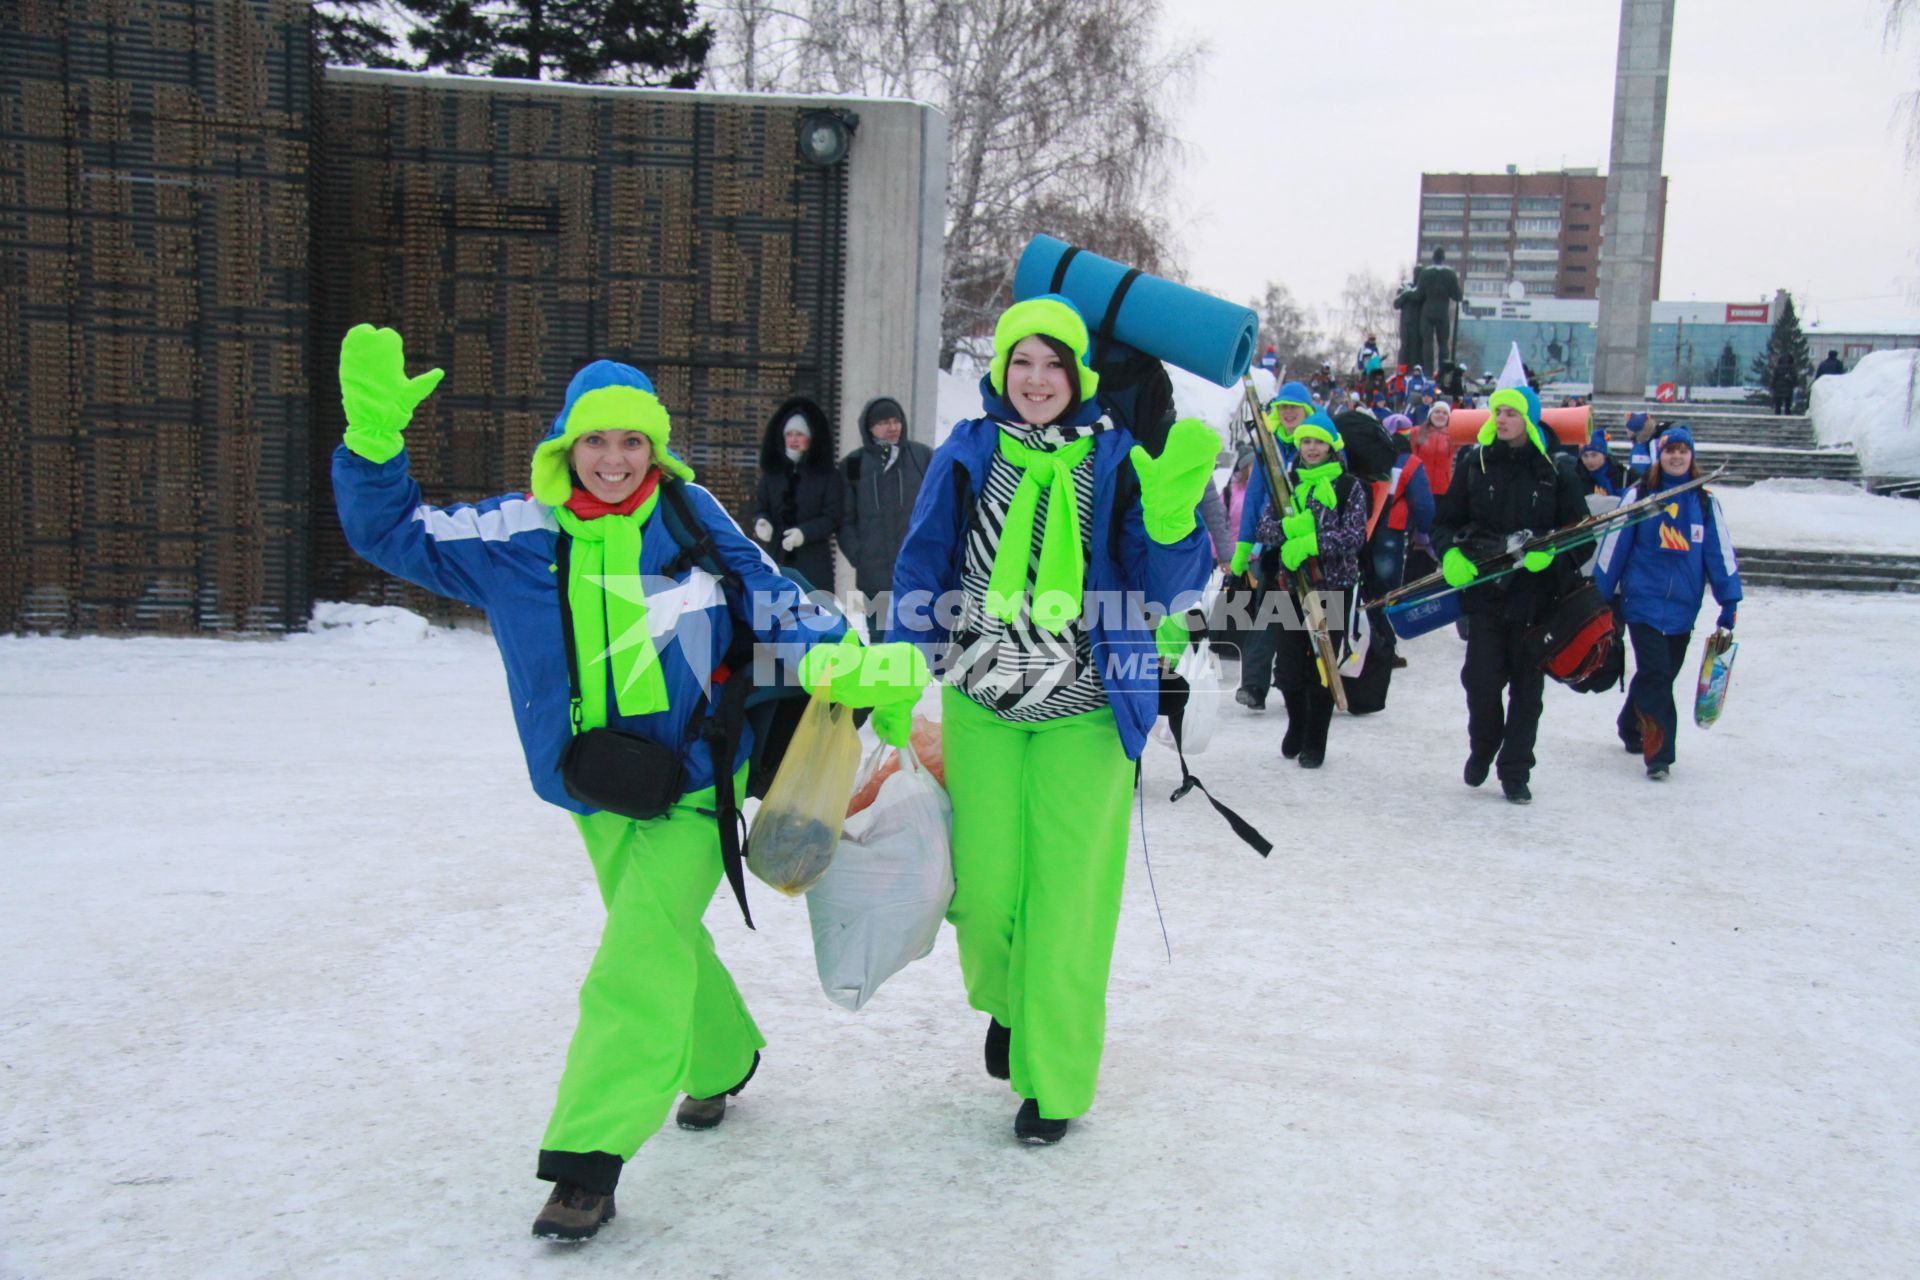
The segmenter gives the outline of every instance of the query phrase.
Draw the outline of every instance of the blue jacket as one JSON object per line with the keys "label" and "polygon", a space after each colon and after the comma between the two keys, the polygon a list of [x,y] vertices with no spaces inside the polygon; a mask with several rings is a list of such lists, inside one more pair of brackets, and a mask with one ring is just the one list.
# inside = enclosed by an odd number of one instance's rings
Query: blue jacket
{"label": "blue jacket", "polygon": [[[1085,613],[1093,658],[1114,711],[1127,756],[1138,759],[1158,712],[1159,667],[1152,628],[1139,608],[1142,601],[1165,612],[1179,597],[1182,608],[1193,605],[1214,564],[1210,540],[1200,523],[1176,544],[1162,545],[1147,537],[1139,504],[1137,477],[1127,457],[1135,439],[1125,429],[1109,425],[1094,436],[1094,507],[1085,591],[1101,601]],[[966,532],[1001,431],[991,416],[959,422],[933,455],[894,569],[887,638],[915,642],[933,662],[951,635],[944,622],[957,612],[940,606],[941,597],[961,592]],[[989,392],[985,396],[987,414],[1015,418],[1003,402]]]}
{"label": "blue jacket", "polygon": [[[533,788],[541,798],[578,814],[594,811],[566,794],[557,767],[571,734],[570,691],[560,614],[565,589],[556,574],[557,522],[550,507],[527,496],[511,495],[438,508],[423,504],[404,452],[384,464],[371,463],[342,446],[335,451],[332,472],[338,514],[349,543],[361,556],[390,574],[485,610],[506,670],[508,689]],[[807,603],[705,489],[687,483],[688,504],[712,537],[720,558],[745,583],[744,599],[697,565],[669,580],[661,571],[680,551],[667,529],[664,498],[642,529],[641,572],[646,577],[649,620],[665,677],[670,705],[663,711],[631,718],[620,715],[610,686],[607,726],[679,748],[689,793],[713,785],[708,747],[686,738],[689,719],[702,700],[705,681],[727,652],[737,625],[748,625],[761,642],[770,643],[783,675],[811,643],[838,639],[846,627],[838,617]],[[744,762],[751,747],[751,731],[744,733],[735,767]]]}
{"label": "blue jacket", "polygon": [[[1743,599],[1734,550],[1720,503],[1709,495],[1704,505],[1700,488],[1677,495],[1662,514],[1613,531],[1600,545],[1593,580],[1603,599],[1612,599],[1617,591],[1622,598],[1625,621],[1651,626],[1667,636],[1691,633],[1708,585],[1722,607]],[[1626,490],[1622,504],[1634,502],[1641,493],[1637,487]]]}

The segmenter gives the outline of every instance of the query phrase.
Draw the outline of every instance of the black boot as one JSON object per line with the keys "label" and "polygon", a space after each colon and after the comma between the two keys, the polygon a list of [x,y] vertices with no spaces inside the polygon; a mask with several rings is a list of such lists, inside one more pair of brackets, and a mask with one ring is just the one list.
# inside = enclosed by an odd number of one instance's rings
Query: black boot
{"label": "black boot", "polygon": [[1287,727],[1282,740],[1281,749],[1283,757],[1290,760],[1300,756],[1308,741],[1308,711],[1306,698],[1303,693],[1286,689],[1282,694],[1288,717]]}
{"label": "black boot", "polygon": [[1493,759],[1491,754],[1484,757],[1470,753],[1463,772],[1463,779],[1469,787],[1479,787],[1485,782],[1491,770]]}
{"label": "black boot", "polygon": [[734,1086],[720,1094],[705,1098],[685,1097],[676,1112],[676,1123],[683,1129],[701,1131],[716,1128],[724,1120],[728,1096],[737,1096],[756,1073],[760,1058],[759,1052],[755,1051],[753,1060],[745,1077]]}
{"label": "black boot", "polygon": [[1037,1145],[1051,1145],[1059,1142],[1069,1127],[1070,1121],[1065,1119],[1049,1119],[1041,1117],[1036,1100],[1028,1099],[1022,1103],[1015,1120],[1015,1134],[1020,1141]]}
{"label": "black boot", "polygon": [[1306,722],[1299,763],[1303,768],[1318,769],[1324,761],[1327,741],[1334,706],[1330,691],[1311,689],[1305,695],[1305,714]]}
{"label": "black boot", "polygon": [[1502,780],[1503,793],[1509,802],[1520,805],[1530,804],[1532,797],[1526,780]]}
{"label": "black boot", "polygon": [[1009,1056],[1011,1029],[998,1023],[997,1019],[991,1019],[986,1035],[984,1049],[985,1068],[988,1075],[995,1079],[1006,1080],[1010,1078]]}

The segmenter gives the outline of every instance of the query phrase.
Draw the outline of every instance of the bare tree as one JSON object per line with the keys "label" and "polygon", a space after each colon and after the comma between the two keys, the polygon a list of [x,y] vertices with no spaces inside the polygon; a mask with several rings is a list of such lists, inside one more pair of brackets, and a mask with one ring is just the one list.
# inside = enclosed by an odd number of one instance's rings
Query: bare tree
{"label": "bare tree", "polygon": [[[1908,22],[1920,20],[1920,0],[1886,0],[1887,12],[1884,29],[1885,43],[1890,48],[1897,46]],[[1900,96],[1898,110],[1907,117],[1908,124],[1907,160],[1910,167],[1920,167],[1920,89]]]}
{"label": "bare tree", "polygon": [[1380,277],[1369,269],[1349,273],[1331,318],[1334,340],[1350,350],[1358,350],[1365,337],[1372,334],[1378,341],[1384,357],[1398,349],[1399,317],[1393,303],[1398,290],[1397,285]]}
{"label": "bare tree", "polygon": [[1249,301],[1248,305],[1260,316],[1259,343],[1274,346],[1278,363],[1277,370],[1282,379],[1305,379],[1323,361],[1331,358],[1330,342],[1314,325],[1307,311],[1284,284],[1269,281],[1261,298]]}
{"label": "bare tree", "polygon": [[721,26],[723,80],[744,85],[748,65],[762,88],[916,98],[939,107],[948,119],[950,154],[941,362],[948,366],[963,339],[986,329],[1005,300],[1017,254],[1035,232],[1046,231],[1149,270],[1171,270],[1170,228],[1158,212],[1179,154],[1167,98],[1196,68],[1202,49],[1186,43],[1155,52],[1160,0],[791,0],[796,9],[780,14],[779,39],[797,38],[792,62],[771,72],[763,55],[732,42],[772,40],[764,6],[735,0]]}

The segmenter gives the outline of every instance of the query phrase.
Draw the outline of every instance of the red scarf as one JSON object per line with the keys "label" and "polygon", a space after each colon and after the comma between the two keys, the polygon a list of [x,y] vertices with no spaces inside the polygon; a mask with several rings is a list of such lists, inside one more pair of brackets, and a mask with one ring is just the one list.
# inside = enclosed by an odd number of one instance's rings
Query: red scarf
{"label": "red scarf", "polygon": [[564,506],[585,521],[608,515],[631,515],[652,495],[658,484],[662,473],[657,466],[651,467],[633,494],[619,504],[608,504],[598,499],[586,490],[576,486]]}

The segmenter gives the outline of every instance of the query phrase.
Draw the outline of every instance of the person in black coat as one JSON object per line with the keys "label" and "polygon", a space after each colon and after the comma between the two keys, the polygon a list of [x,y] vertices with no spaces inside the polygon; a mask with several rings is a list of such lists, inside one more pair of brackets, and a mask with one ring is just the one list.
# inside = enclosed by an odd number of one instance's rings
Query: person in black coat
{"label": "person in black coat", "polygon": [[1461,679],[1467,695],[1469,750],[1463,780],[1477,788],[1496,764],[1507,800],[1527,804],[1545,677],[1524,639],[1529,630],[1546,620],[1559,598],[1570,589],[1591,549],[1583,546],[1556,556],[1543,552],[1530,556],[1524,568],[1484,585],[1470,586],[1479,573],[1473,563],[1504,551],[1509,535],[1525,531],[1539,534],[1582,520],[1588,513],[1578,477],[1550,457],[1541,428],[1538,397],[1525,388],[1497,390],[1489,400],[1495,417],[1482,429],[1478,443],[1457,456],[1451,483],[1437,504],[1433,541],[1449,585],[1463,588],[1462,609],[1468,619],[1467,648]]}
{"label": "person in black coat", "polygon": [[832,435],[825,413],[809,399],[795,397],[782,404],[770,417],[763,440],[760,477],[756,490],[753,533],[780,567],[796,569],[815,591],[833,592],[834,584],[831,536],[842,521],[844,485],[832,462]]}
{"label": "person in black coat", "polygon": [[1847,371],[1845,364],[1840,358],[1837,350],[1830,350],[1815,371],[1815,379],[1824,376],[1837,374],[1844,375]]}
{"label": "person in black coat", "polygon": [[1798,371],[1791,357],[1782,357],[1775,365],[1772,372],[1771,385],[1774,412],[1776,416],[1784,416],[1791,412],[1798,381]]}
{"label": "person in black coat", "polygon": [[931,458],[929,446],[907,439],[904,409],[891,397],[878,397],[867,404],[860,416],[861,445],[843,459],[840,471],[848,486],[844,521],[838,531],[840,545],[855,569],[855,587],[866,598],[872,619],[885,618],[884,596],[890,589],[897,555],[910,523],[919,489]]}

